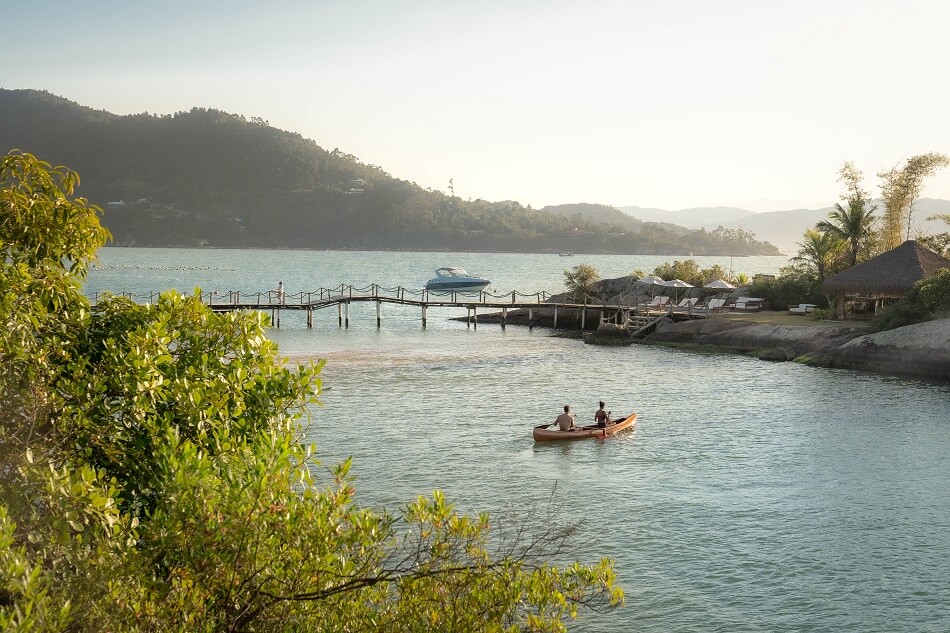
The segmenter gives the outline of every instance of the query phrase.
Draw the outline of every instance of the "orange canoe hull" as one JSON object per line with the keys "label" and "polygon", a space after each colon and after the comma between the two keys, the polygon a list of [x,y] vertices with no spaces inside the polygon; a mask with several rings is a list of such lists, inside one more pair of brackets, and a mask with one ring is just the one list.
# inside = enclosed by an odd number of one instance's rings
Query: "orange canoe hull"
{"label": "orange canoe hull", "polygon": [[571,431],[560,431],[554,424],[536,426],[533,430],[533,437],[535,441],[564,441],[594,438],[606,438],[628,429],[635,427],[637,419],[637,413],[631,413],[628,417],[611,424],[604,428],[593,426],[580,427]]}

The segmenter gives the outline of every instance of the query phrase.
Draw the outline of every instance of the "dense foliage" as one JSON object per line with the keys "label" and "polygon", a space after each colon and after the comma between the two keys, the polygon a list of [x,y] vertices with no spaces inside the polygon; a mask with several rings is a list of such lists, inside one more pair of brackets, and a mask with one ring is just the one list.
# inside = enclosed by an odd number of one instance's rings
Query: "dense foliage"
{"label": "dense foliage", "polygon": [[826,298],[821,295],[818,279],[808,267],[800,263],[794,263],[781,269],[778,278],[753,281],[747,288],[748,295],[763,298],[772,309],[785,310],[792,306],[804,303],[810,303],[816,305],[826,305]]}
{"label": "dense foliage", "polygon": [[653,274],[667,281],[678,279],[697,287],[701,287],[710,282],[718,280],[727,280],[727,273],[719,264],[715,265],[710,268],[701,270],[697,261],[692,259],[682,261],[676,260],[672,263],[666,262],[654,269]]}
{"label": "dense foliage", "polygon": [[870,328],[873,332],[888,330],[940,318],[950,318],[950,269],[942,269],[930,278],[918,282],[907,295],[897,302],[883,308],[876,314],[871,323]]}
{"label": "dense foliage", "polygon": [[911,237],[910,232],[914,203],[919,196],[925,181],[938,170],[950,165],[950,156],[932,152],[910,157],[902,167],[896,166],[878,173],[882,181],[881,192],[885,208],[881,233],[881,240],[886,251],[895,248]]}
{"label": "dense foliage", "polygon": [[592,266],[585,263],[581,263],[568,270],[564,270],[565,284],[566,291],[572,300],[576,302],[586,301],[586,296],[593,293],[596,282],[600,280],[599,272]]}
{"label": "dense foliage", "polygon": [[[950,158],[936,152],[911,157],[903,167],[880,172],[884,217],[875,217],[876,208],[864,187],[862,173],[847,161],[839,171],[839,180],[844,186],[844,204],[836,204],[826,220],[819,221],[814,227],[805,231],[792,265],[783,271],[779,280],[754,286],[751,290],[754,294],[768,298],[772,306],[779,307],[805,302],[828,306],[828,314],[834,319],[845,297],[820,297],[820,286],[826,278],[900,245],[905,224],[909,240],[913,207],[925,180],[937,170],[950,164]],[[900,301],[875,315],[872,327],[878,331],[940,317],[942,309],[940,300],[932,299],[926,290],[921,296],[916,289]],[[950,241],[949,233],[920,238],[921,244],[939,254],[945,251]],[[950,223],[950,216],[933,216],[930,220],[945,219]],[[825,310],[813,312],[812,317],[824,316]]]}
{"label": "dense foliage", "polygon": [[[918,240],[921,245],[945,257],[950,257],[950,231],[946,231],[941,233],[929,236],[923,236]],[[950,214],[939,214],[927,218],[933,220],[943,220],[950,228]]]}
{"label": "dense foliage", "polygon": [[562,562],[573,527],[560,525],[555,516],[526,514],[510,522],[486,515],[462,516],[437,492],[409,503],[396,515],[358,507],[345,462],[321,481],[312,447],[301,442],[306,416],[319,397],[321,363],[288,367],[265,335],[265,318],[258,313],[214,314],[196,298],[169,293],[149,307],[111,296],[90,307],[77,285],[107,234],[97,222],[98,209],[72,196],[76,175],[14,152],[0,162],[0,355],[5,369],[0,380],[0,628],[7,631],[449,631],[558,630],[582,608],[609,608],[623,601],[608,559],[593,565],[554,566],[549,561]]}
{"label": "dense foliage", "polygon": [[102,220],[119,245],[336,248],[657,254],[779,254],[776,248],[741,230],[693,231],[664,224],[643,223],[603,205],[569,205],[536,210],[511,201],[466,200],[389,176],[380,166],[368,165],[338,149],[328,151],[301,135],[272,128],[264,120],[199,108],[164,116],[145,114],[122,116],[87,108],[43,92],[0,90],[0,151],[16,147],[73,167],[84,175],[83,194],[106,209]]}

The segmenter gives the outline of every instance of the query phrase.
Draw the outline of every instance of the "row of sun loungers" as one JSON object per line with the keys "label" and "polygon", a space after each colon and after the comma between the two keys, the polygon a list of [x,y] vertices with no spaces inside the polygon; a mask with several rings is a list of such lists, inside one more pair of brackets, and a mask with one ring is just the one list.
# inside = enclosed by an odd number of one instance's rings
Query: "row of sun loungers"
{"label": "row of sun loungers", "polygon": [[[758,311],[763,309],[763,299],[752,297],[738,297],[734,303],[727,306],[727,299],[712,298],[705,304],[699,304],[699,298],[686,298],[675,304],[671,304],[669,296],[656,296],[649,303],[645,304],[645,310],[641,310],[641,314],[645,313],[650,316],[658,316],[671,313],[678,314],[704,315],[727,310],[740,311]],[[789,308],[789,314],[807,314],[819,307],[814,304],[800,304]]]}
{"label": "row of sun loungers", "polygon": [[645,311],[651,315],[657,315],[672,312],[676,313],[697,314],[707,314],[712,312],[721,311],[727,301],[724,299],[712,299],[705,305],[699,303],[699,298],[685,298],[676,304],[671,304],[669,296],[656,296],[652,301],[645,305]]}
{"label": "row of sun loungers", "polygon": [[[726,299],[710,299],[706,305],[699,303],[699,297],[688,297],[674,305],[670,303],[670,298],[662,295],[654,298],[651,302],[645,305],[647,312],[668,312],[672,310],[676,312],[697,312],[701,313],[718,312],[725,310],[742,310],[748,312],[762,310],[762,299],[758,297],[739,297],[733,305],[726,305]],[[801,304],[802,309],[810,312],[815,306],[808,304]],[[790,308],[794,315],[796,308]]]}

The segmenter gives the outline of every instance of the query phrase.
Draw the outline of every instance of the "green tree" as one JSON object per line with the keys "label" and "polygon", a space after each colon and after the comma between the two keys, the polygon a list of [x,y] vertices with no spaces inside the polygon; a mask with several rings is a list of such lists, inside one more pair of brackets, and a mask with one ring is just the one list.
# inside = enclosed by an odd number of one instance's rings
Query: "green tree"
{"label": "green tree", "polygon": [[748,286],[752,282],[752,278],[748,274],[744,273],[738,273],[734,276],[733,281],[736,286],[742,287],[743,286]]}
{"label": "green tree", "polygon": [[589,264],[581,263],[568,270],[564,270],[565,284],[566,290],[574,300],[579,302],[584,300],[585,295],[589,295],[593,293],[596,283],[600,278],[599,272]]}
{"label": "green tree", "polygon": [[[950,256],[950,231],[920,238],[920,243],[929,249],[945,257]],[[936,214],[938,215],[929,216],[927,220],[942,220],[950,226],[950,214]]]}
{"label": "green tree", "polygon": [[725,280],[727,273],[725,269],[720,264],[716,264],[709,268],[701,270],[700,278],[699,282],[703,285],[716,280]]}
{"label": "green tree", "polygon": [[78,335],[88,325],[89,307],[78,287],[98,249],[109,237],[96,218],[100,210],[83,199],[70,197],[79,180],[76,174],[63,167],[54,168],[30,155],[14,151],[0,159],[0,286],[0,358],[4,371],[0,373],[0,486],[16,490],[21,480],[17,467],[29,446],[39,453],[61,448],[49,444],[50,410],[59,406],[58,395],[51,385],[68,367],[68,351]]}
{"label": "green tree", "polygon": [[803,235],[804,241],[799,243],[800,249],[798,253],[792,260],[804,265],[813,271],[819,285],[831,274],[835,271],[835,267],[842,251],[843,243],[839,237],[829,232],[822,233],[814,229],[807,229]]}
{"label": "green tree", "polygon": [[667,281],[675,279],[679,279],[693,285],[703,285],[703,276],[699,268],[698,261],[691,259],[683,261],[676,260],[671,264],[667,262],[655,268],[653,274],[662,278]]}
{"label": "green tree", "polygon": [[313,447],[300,443],[309,406],[319,402],[321,363],[288,367],[266,336],[266,321],[259,313],[216,315],[194,298],[167,293],[149,307],[111,296],[91,308],[79,292],[78,281],[106,235],[96,220],[98,209],[70,196],[76,176],[16,152],[3,159],[0,198],[0,238],[6,257],[0,264],[0,308],[7,327],[0,332],[0,356],[30,378],[3,373],[0,488],[0,625],[18,630],[219,631],[559,630],[583,608],[609,608],[623,602],[609,559],[590,565],[552,566],[547,559],[561,555],[573,531],[550,516],[527,517],[506,531],[504,519],[459,515],[438,491],[392,515],[358,507],[346,463],[333,467],[330,481],[320,481]]}
{"label": "green tree", "polygon": [[862,174],[852,163],[846,162],[839,172],[839,182],[845,183],[845,205],[838,203],[827,219],[817,223],[816,229],[824,233],[830,233],[847,242],[849,249],[849,265],[854,267],[861,252],[868,253],[874,230],[874,206],[871,202],[868,194],[862,187]]}
{"label": "green tree", "polygon": [[[725,279],[727,273],[721,266],[717,264],[707,269],[700,270],[698,262],[692,259],[683,261],[665,262],[654,269],[653,274],[667,281],[679,279],[697,287],[702,286],[711,281],[718,279]],[[642,273],[636,276],[643,277]]]}
{"label": "green tree", "polygon": [[844,200],[853,200],[869,200],[869,193],[863,187],[863,174],[852,162],[848,161],[843,164],[838,173],[837,181],[844,184],[845,190]]}
{"label": "green tree", "polygon": [[942,269],[931,277],[917,282],[911,290],[897,302],[884,307],[872,319],[870,326],[871,332],[878,332],[932,320],[950,318],[950,269]]}
{"label": "green tree", "polygon": [[834,210],[829,213],[828,219],[818,222],[815,228],[821,232],[832,234],[848,244],[848,266],[854,266],[857,262],[860,253],[869,253],[869,246],[874,230],[874,206],[865,206],[868,201],[853,199],[844,205],[836,204]]}
{"label": "green tree", "polygon": [[885,250],[893,249],[901,243],[906,224],[906,239],[910,238],[913,203],[919,197],[924,181],[939,169],[950,164],[950,157],[935,152],[911,157],[902,168],[894,167],[889,170],[879,172],[878,176],[882,179],[881,192],[885,207],[883,238]]}
{"label": "green tree", "polygon": [[824,304],[825,298],[821,295],[817,280],[817,276],[811,267],[800,262],[793,262],[781,268],[777,279],[763,279],[753,282],[749,287],[748,292],[753,296],[765,298],[767,303],[777,309],[785,309],[792,305],[803,303]]}

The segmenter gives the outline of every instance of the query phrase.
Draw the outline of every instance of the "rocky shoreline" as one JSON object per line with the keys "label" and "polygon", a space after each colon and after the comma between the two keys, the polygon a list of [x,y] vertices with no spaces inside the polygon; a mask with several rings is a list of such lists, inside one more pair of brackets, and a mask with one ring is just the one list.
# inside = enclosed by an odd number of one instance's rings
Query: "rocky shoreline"
{"label": "rocky shoreline", "polygon": [[755,355],[762,359],[778,361],[793,360],[813,366],[850,369],[890,375],[907,376],[932,380],[950,381],[950,319],[942,319],[873,334],[869,334],[860,329],[843,326],[777,326],[747,321],[710,319],[664,324],[643,339],[643,343],[662,344],[686,343],[707,347],[731,350]]}
{"label": "rocky shoreline", "polygon": [[[599,311],[590,309],[585,318],[586,329],[582,333],[578,315],[559,313],[557,335],[581,339],[588,344],[613,345],[648,344],[722,351],[755,356],[764,360],[801,362],[813,366],[840,368],[930,380],[950,382],[950,317],[873,334],[845,325],[773,325],[747,320],[710,318],[685,321],[664,320],[659,323],[654,331],[640,339],[633,339],[626,330],[606,323],[595,330],[599,322]],[[553,310],[539,308],[532,310],[532,323],[528,323],[528,310],[509,311],[505,325],[553,327]],[[480,323],[502,323],[500,312],[477,316]]]}

